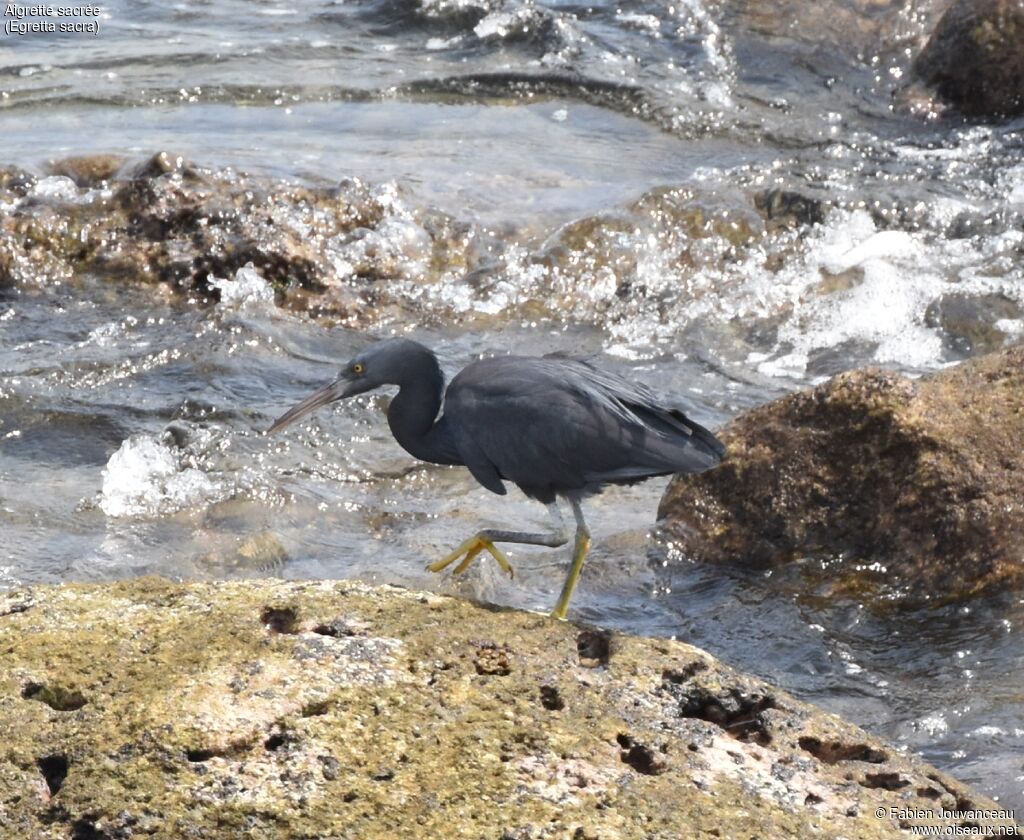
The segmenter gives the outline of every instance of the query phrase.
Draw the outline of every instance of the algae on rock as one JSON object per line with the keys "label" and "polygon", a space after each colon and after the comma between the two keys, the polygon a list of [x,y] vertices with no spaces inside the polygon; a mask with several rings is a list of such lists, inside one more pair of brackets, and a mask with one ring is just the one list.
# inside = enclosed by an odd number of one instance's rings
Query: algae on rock
{"label": "algae on rock", "polygon": [[0,596],[0,724],[7,736],[0,766],[0,834],[34,838],[375,838],[509,838],[900,837],[913,809],[997,809],[995,804],[934,769],[756,679],[740,675],[684,643],[610,635],[523,612],[485,608],[454,599],[349,582],[262,581],[180,584],[145,578],[107,585],[39,587]]}
{"label": "algae on rock", "polygon": [[802,557],[846,558],[855,562],[828,572],[850,588],[885,586],[912,600],[945,601],[1024,582],[1024,507],[1019,480],[1024,470],[1024,346],[1017,346],[914,381],[894,373],[871,369],[846,372],[815,388],[787,396],[740,415],[721,433],[729,454],[719,469],[700,475],[674,477],[658,511],[681,551],[694,560],[768,567]]}

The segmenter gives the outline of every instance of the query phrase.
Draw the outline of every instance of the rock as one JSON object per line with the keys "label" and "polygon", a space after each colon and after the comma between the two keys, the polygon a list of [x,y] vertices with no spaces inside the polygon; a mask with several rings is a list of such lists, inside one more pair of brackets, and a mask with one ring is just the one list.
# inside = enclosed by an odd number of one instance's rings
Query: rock
{"label": "rock", "polygon": [[829,207],[820,199],[803,195],[797,192],[773,187],[754,194],[754,204],[767,220],[774,220],[777,224],[793,226],[822,224],[825,220]]}
{"label": "rock", "polygon": [[135,168],[131,178],[138,181],[152,180],[168,174],[176,173],[185,174],[191,177],[196,177],[195,167],[182,156],[164,151],[156,153],[145,162]]}
{"label": "rock", "polygon": [[289,559],[287,551],[277,536],[269,531],[263,531],[249,537],[228,551],[214,552],[203,558],[202,566],[206,571],[214,570],[217,576],[267,576],[281,569]]}
{"label": "rock", "polygon": [[1018,586],[1023,580],[1024,501],[1019,490],[1024,466],[1024,347],[1017,346],[915,381],[877,368],[843,373],[816,388],[785,397],[741,415],[722,432],[730,453],[719,469],[697,476],[676,476],[670,485],[658,511],[681,550],[694,560],[771,567],[800,557],[851,560],[822,572],[843,586],[891,587],[910,601],[956,599],[999,586]]}
{"label": "rock", "polygon": [[883,57],[903,48],[920,24],[933,23],[943,13],[950,0],[815,0],[723,0],[724,19],[736,33],[730,32],[737,40],[752,36],[767,41],[775,55],[782,55],[800,45],[818,59],[813,66],[829,67],[842,76],[838,69],[851,59],[864,62],[867,56]]}
{"label": "rock", "polygon": [[[53,185],[43,193],[18,170],[0,168],[0,202],[11,205],[0,219],[0,285],[65,281],[85,276],[139,283],[164,283],[172,288],[216,299],[220,296],[213,278],[230,279],[248,264],[276,289],[281,302],[355,319],[370,311],[379,314],[379,292],[371,287],[379,280],[427,282],[462,272],[473,231],[437,210],[407,210],[393,185],[371,186],[352,179],[337,185],[305,185],[240,173],[230,168],[218,170],[200,167],[175,154],[160,152],[138,166],[121,165],[121,159],[102,155],[72,158],[53,164],[51,181],[69,179],[58,191]],[[102,183],[110,188],[102,191],[88,189]]]}
{"label": "rock", "polygon": [[69,177],[80,187],[93,187],[98,186],[112,179],[124,163],[124,158],[116,155],[104,154],[71,157],[53,162],[49,168],[50,174]]}
{"label": "rock", "polygon": [[921,80],[934,87],[942,98],[968,116],[1001,117],[1024,114],[1024,0],[956,0],[943,16],[925,47],[915,61],[914,68]]}
{"label": "rock", "polygon": [[1019,304],[1002,294],[996,293],[976,296],[953,293],[942,296],[927,307],[924,320],[928,326],[942,328],[946,345],[956,352],[965,355],[996,351],[1004,345],[1008,336],[1006,331],[1000,328],[1000,321],[1019,321],[1024,314]]}
{"label": "rock", "polygon": [[[598,633],[527,612],[487,609],[454,599],[357,583],[260,581],[180,584],[146,578],[106,585],[41,587],[0,597],[0,722],[6,737],[0,761],[0,824],[4,836],[64,840],[69,837],[323,838],[679,838],[700,832],[719,837],[790,837],[898,838],[939,808],[998,809],[996,804],[922,762],[683,643]],[[1012,825],[1008,819],[977,819],[982,826]],[[359,634],[324,632],[339,622]]]}
{"label": "rock", "polygon": [[30,173],[18,167],[6,165],[0,167],[0,198],[9,198],[2,193],[9,192],[13,194],[9,197],[23,197],[31,187],[35,184],[37,179]]}

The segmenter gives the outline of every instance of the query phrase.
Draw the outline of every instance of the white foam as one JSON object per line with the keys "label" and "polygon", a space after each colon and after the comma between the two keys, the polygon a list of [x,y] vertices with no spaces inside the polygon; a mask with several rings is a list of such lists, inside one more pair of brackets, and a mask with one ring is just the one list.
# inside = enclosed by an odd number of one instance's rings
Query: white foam
{"label": "white foam", "polygon": [[661,28],[661,22],[659,18],[652,14],[645,14],[633,12],[625,12],[619,9],[615,15],[618,21],[629,26],[655,33]]}
{"label": "white foam", "polygon": [[[833,210],[824,224],[786,233],[736,254],[722,237],[692,238],[680,226],[645,227],[608,234],[599,228],[594,241],[551,268],[522,247],[508,248],[504,271],[470,288],[458,283],[458,294],[441,295],[458,311],[494,312],[536,301],[559,311],[560,316],[600,324],[609,332],[608,346],[638,350],[675,337],[692,326],[735,335],[736,325],[770,324],[776,335],[771,345],[743,349],[743,342],[733,344],[740,354],[733,360],[770,377],[806,379],[810,363],[823,352],[850,342],[877,362],[917,369],[936,369],[948,364],[943,333],[925,317],[930,305],[948,293],[976,296],[999,293],[1024,305],[1024,272],[1015,257],[1024,235],[1014,230],[981,239],[952,239],[933,231],[880,230],[867,210]],[[561,234],[554,234],[540,251],[562,248]],[[1016,335],[1018,324],[1009,321],[998,328]],[[781,269],[767,257],[786,253]],[[630,282],[630,294],[622,295],[622,282]]]}
{"label": "white foam", "polygon": [[519,21],[514,13],[504,12],[496,12],[486,16],[475,26],[474,33],[482,40],[490,38],[500,39],[506,37],[516,26]]}
{"label": "white foam", "polygon": [[210,277],[209,284],[220,292],[220,304],[227,307],[240,308],[273,306],[274,300],[274,292],[271,286],[256,270],[251,262],[236,271],[234,279]]}
{"label": "white foam", "polygon": [[1006,190],[1007,200],[1008,204],[1017,206],[1024,207],[1024,164],[1020,164],[1003,171],[1001,178]]}
{"label": "white foam", "polygon": [[888,230],[871,234],[864,240],[851,247],[846,247],[848,242],[840,242],[838,249],[834,245],[821,249],[821,266],[831,273],[838,274],[872,261],[885,261],[920,256],[922,250],[919,244],[910,233],[904,231]]}
{"label": "white foam", "polygon": [[942,735],[948,732],[949,726],[945,716],[939,712],[935,712],[921,718],[917,721],[917,725],[931,736]]}
{"label": "white foam", "polygon": [[420,0],[420,7],[425,14],[432,16],[439,16],[457,13],[471,9],[488,9],[488,0]]}
{"label": "white foam", "polygon": [[444,50],[454,47],[463,40],[463,36],[459,35],[446,39],[434,37],[428,39],[425,46],[427,50],[434,51]]}
{"label": "white foam", "polygon": [[39,180],[33,188],[33,192],[36,196],[62,200],[72,200],[78,198],[79,192],[77,187],[71,178],[63,176],[51,176]]}
{"label": "white foam", "polygon": [[181,465],[179,454],[152,436],[143,434],[128,438],[110,458],[104,470],[99,506],[108,517],[119,517],[166,514],[215,499],[219,492],[218,485],[200,470]]}

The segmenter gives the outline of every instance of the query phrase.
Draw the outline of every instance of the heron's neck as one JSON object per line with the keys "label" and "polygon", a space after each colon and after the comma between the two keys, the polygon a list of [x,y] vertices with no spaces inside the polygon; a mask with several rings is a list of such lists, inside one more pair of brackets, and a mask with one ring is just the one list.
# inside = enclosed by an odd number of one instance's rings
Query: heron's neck
{"label": "heron's neck", "polygon": [[435,421],[442,403],[445,382],[443,374],[435,356],[424,348],[424,353],[413,360],[399,384],[400,390],[391,402],[387,414],[389,426],[397,442],[409,453],[418,459],[438,463],[451,463],[451,459]]}

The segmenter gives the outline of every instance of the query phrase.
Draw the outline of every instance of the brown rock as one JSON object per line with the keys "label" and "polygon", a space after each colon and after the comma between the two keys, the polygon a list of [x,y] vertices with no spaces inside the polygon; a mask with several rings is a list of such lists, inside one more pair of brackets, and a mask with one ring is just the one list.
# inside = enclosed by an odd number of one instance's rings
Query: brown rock
{"label": "brown rock", "polygon": [[0,167],[0,191],[9,191],[19,197],[23,197],[34,184],[37,179],[32,174],[18,167],[5,165]]}
{"label": "brown rock", "polygon": [[697,560],[769,567],[800,557],[846,557],[853,561],[826,572],[848,587],[895,585],[910,599],[956,599],[999,585],[1012,586],[1024,582],[1024,504],[1019,487],[1024,466],[1024,347],[1017,346],[916,381],[888,372],[870,369],[845,373],[814,389],[790,395],[741,415],[722,434],[730,452],[720,468],[698,476],[676,476],[658,510],[684,553]]}
{"label": "brown rock", "polygon": [[1011,116],[1024,113],[1024,0],[957,0],[940,20],[932,36],[915,62],[915,71],[923,81],[936,88],[940,96],[966,114],[972,116]]}
{"label": "brown rock", "polygon": [[929,326],[942,328],[946,345],[958,353],[977,354],[996,351],[1006,342],[1007,334],[997,325],[1004,320],[1018,320],[1024,315],[1019,304],[1002,294],[970,295],[953,293],[944,295],[927,307],[924,320]]}
{"label": "brown rock", "polygon": [[[441,211],[407,211],[390,186],[375,187],[353,179],[334,186],[310,186],[246,175],[231,169],[214,170],[197,166],[181,156],[161,151],[140,165],[123,165],[111,156],[77,157],[53,164],[50,171],[75,179],[79,193],[71,197],[30,195],[31,175],[9,168],[0,170],[0,201],[13,205],[0,220],[0,284],[49,282],[91,276],[141,283],[164,283],[173,288],[214,298],[220,295],[211,278],[229,278],[249,264],[278,291],[281,302],[353,318],[378,309],[380,293],[375,280],[433,280],[448,276],[451,265],[464,265],[471,236]],[[86,192],[87,187],[108,182],[112,192]]]}
{"label": "brown rock", "polygon": [[118,171],[124,163],[124,158],[116,155],[102,154],[77,156],[53,162],[49,168],[51,174],[69,177],[80,187],[93,187],[110,180]]}

